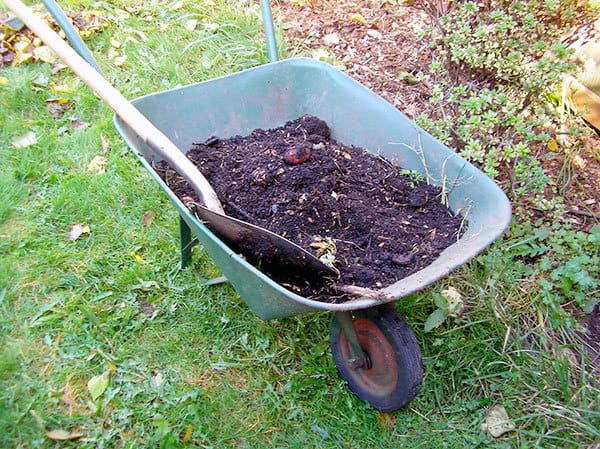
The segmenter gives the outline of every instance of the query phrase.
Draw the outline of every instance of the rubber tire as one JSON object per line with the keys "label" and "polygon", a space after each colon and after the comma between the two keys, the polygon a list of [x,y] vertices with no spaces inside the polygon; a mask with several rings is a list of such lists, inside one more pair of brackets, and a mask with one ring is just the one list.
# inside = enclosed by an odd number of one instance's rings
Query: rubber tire
{"label": "rubber tire", "polygon": [[[355,370],[351,368],[348,362],[348,343],[342,332],[337,318],[334,314],[330,323],[330,345],[334,361],[340,375],[347,383],[357,397],[367,402],[375,409],[385,412],[391,412],[406,406],[419,392],[423,378],[423,368],[421,352],[414,334],[399,314],[389,305],[353,312],[353,322],[361,347],[367,355],[372,366]],[[374,352],[383,352],[384,359],[381,354],[376,354],[379,361],[373,361],[369,352],[369,344]]]}

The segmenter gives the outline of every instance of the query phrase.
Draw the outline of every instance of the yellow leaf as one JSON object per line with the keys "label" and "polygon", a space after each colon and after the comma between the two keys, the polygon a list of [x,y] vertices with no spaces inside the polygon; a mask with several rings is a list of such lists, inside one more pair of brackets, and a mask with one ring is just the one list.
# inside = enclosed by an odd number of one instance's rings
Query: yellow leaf
{"label": "yellow leaf", "polygon": [[75,103],[71,100],[63,97],[56,98],[46,99],[46,106],[48,111],[53,117],[57,118],[61,118],[67,110],[74,106]]}
{"label": "yellow leaf", "polygon": [[350,15],[350,20],[356,22],[366,25],[367,23],[367,21],[364,16],[359,13],[355,13]]}
{"label": "yellow leaf", "polygon": [[50,90],[55,93],[69,93],[74,91],[74,89],[66,84],[67,83],[57,83],[53,81],[49,83]]}
{"label": "yellow leaf", "polygon": [[186,432],[183,438],[182,437],[182,442],[183,444],[187,444],[191,438],[193,433],[193,428],[191,424],[189,424],[187,428]]}
{"label": "yellow leaf", "polygon": [[73,432],[67,431],[63,429],[54,429],[46,432],[46,436],[51,440],[56,441],[64,441],[75,440],[81,438],[85,436],[82,432]]}
{"label": "yellow leaf", "polygon": [[37,59],[47,63],[52,64],[56,63],[59,59],[55,53],[47,45],[43,45],[38,47],[34,48],[33,52],[33,56]]}
{"label": "yellow leaf", "polygon": [[8,78],[1,76],[0,77],[0,85],[8,85],[9,82]]}
{"label": "yellow leaf", "polygon": [[121,47],[121,43],[118,41],[114,39],[110,39],[110,43],[112,47],[117,48],[117,49]]}
{"label": "yellow leaf", "polygon": [[554,152],[559,152],[560,150],[558,142],[554,139],[550,139],[547,144],[547,147],[549,151]]}
{"label": "yellow leaf", "polygon": [[132,258],[138,263],[145,263],[145,260],[134,251],[132,251],[131,254]]}
{"label": "yellow leaf", "polygon": [[12,62],[12,66],[16,67],[31,61],[33,60],[33,54],[31,53],[26,53],[18,52]]}

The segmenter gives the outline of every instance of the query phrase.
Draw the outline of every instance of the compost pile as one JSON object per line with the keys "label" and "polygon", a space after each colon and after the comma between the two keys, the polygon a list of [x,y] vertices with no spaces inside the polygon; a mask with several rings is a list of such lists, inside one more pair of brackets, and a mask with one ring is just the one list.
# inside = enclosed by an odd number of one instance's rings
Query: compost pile
{"label": "compost pile", "polygon": [[[360,148],[343,145],[330,138],[330,130],[325,122],[313,116],[304,116],[279,128],[267,130],[258,129],[246,136],[237,136],[225,139],[211,138],[202,143],[195,143],[188,156],[211,183],[228,215],[261,226],[288,239],[334,265],[340,271],[337,279],[309,279],[302,273],[277,272],[277,264],[269,264],[245,249],[244,256],[268,275],[294,292],[310,298],[330,302],[340,302],[349,299],[337,286],[353,286],[375,289],[384,287],[421,269],[433,262],[446,247],[456,242],[461,231],[462,217],[453,215],[442,203],[440,190],[423,182],[411,173],[403,175],[401,168]],[[194,192],[183,179],[164,162],[158,162],[154,167],[171,189],[186,204],[193,204]]]}

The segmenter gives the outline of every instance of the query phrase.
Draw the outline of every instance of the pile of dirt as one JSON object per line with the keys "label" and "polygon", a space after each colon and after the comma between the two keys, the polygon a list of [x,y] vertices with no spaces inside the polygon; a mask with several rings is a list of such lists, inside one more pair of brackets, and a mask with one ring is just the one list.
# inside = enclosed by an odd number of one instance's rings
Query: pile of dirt
{"label": "pile of dirt", "polygon": [[[377,289],[395,282],[431,264],[445,248],[457,241],[464,220],[443,206],[440,190],[419,180],[417,176],[403,175],[400,168],[362,148],[346,146],[331,139],[328,125],[317,117],[305,116],[272,130],[256,129],[246,137],[238,136],[226,139],[214,138],[195,145],[187,154],[209,181],[218,195],[228,215],[257,225],[283,236],[321,258],[332,262],[339,271],[339,278],[317,281],[313,278],[307,281],[302,273],[279,273],[275,267],[266,266],[256,253],[243,255],[276,280],[301,295],[331,302],[338,302],[346,299],[335,286],[348,285]],[[185,181],[163,161],[156,165],[156,170],[178,197],[188,204],[195,194]]]}

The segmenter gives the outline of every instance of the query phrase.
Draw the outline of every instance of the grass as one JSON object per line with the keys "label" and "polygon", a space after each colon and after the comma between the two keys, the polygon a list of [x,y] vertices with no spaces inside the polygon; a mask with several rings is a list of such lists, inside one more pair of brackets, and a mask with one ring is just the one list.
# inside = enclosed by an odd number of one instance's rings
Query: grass
{"label": "grass", "polygon": [[[422,391],[408,407],[391,415],[376,413],[354,396],[337,375],[328,346],[328,314],[312,314],[265,322],[253,315],[229,285],[203,286],[195,275],[212,276],[219,272],[201,248],[194,249],[194,267],[179,270],[177,214],[167,198],[133,157],[112,126],[112,113],[66,69],[51,77],[49,65],[37,63],[0,71],[7,80],[0,88],[0,329],[0,448],[99,447],[288,447],[392,448],[403,447],[593,447],[600,442],[600,418],[597,380],[587,378],[586,358],[574,358],[582,349],[573,332],[560,333],[550,329],[550,315],[536,291],[536,272],[526,260],[523,235],[516,228],[484,254],[428,290],[398,301],[397,308],[414,330],[424,352],[425,376]],[[237,71],[266,62],[259,11],[245,2],[206,1],[178,6],[176,2],[118,3],[131,12],[119,16],[114,3],[85,3],[112,17],[110,26],[87,42],[106,74],[128,98]],[[428,334],[422,325],[435,307],[431,296],[451,285],[465,296],[466,310]],[[54,95],[47,87],[34,84],[41,74],[74,87],[64,95],[76,102],[61,120],[47,114],[45,100]],[[517,429],[496,439],[480,431],[486,409],[503,404]],[[86,169],[93,158],[102,153],[102,138],[108,142],[106,173],[96,174]],[[87,386],[91,378],[108,373],[108,388],[94,401]],[[84,434],[73,442],[55,442],[46,433],[58,429]],[[16,150],[10,142],[30,130],[37,134],[37,144]],[[66,238],[70,225],[78,223],[90,226],[90,233],[72,242]],[[113,65],[107,56],[111,47],[127,57],[123,66]],[[186,30],[183,24],[192,17],[200,19],[195,33]],[[69,124],[74,117],[90,124],[86,129],[70,129]],[[143,220],[147,211],[154,211],[154,219]],[[211,33],[204,24],[220,25]]]}

